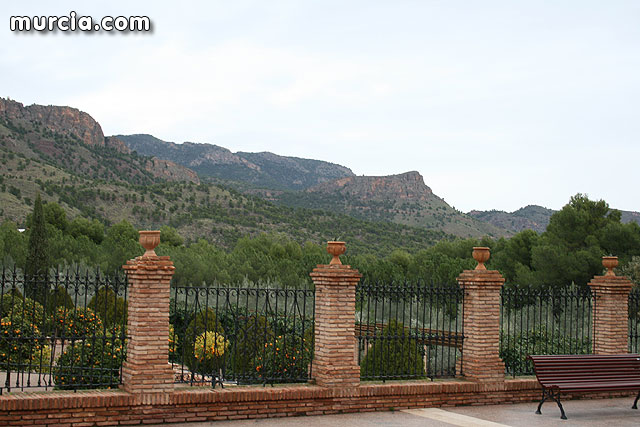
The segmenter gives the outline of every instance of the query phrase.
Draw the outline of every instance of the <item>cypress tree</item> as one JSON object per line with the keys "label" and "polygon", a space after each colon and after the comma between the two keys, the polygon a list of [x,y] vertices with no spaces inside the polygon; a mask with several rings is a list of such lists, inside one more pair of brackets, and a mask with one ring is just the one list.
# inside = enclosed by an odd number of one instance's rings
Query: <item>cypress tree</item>
{"label": "cypress tree", "polygon": [[45,220],[44,215],[41,197],[38,192],[34,205],[31,221],[31,225],[28,246],[28,251],[25,268],[25,285],[29,285],[28,295],[37,300],[45,298],[44,296],[42,292],[37,292],[37,287],[39,275],[47,276],[49,265],[49,258],[47,237]]}

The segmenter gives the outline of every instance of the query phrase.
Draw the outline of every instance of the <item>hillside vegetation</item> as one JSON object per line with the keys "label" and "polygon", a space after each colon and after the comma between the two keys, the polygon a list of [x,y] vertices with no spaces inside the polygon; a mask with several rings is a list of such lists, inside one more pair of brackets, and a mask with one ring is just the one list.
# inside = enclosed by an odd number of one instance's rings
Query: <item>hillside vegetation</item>
{"label": "hillside vegetation", "polygon": [[[584,287],[593,276],[604,273],[600,257],[613,253],[620,257],[620,273],[628,275],[637,282],[640,278],[640,228],[636,223],[622,224],[619,211],[611,211],[605,201],[592,201],[581,195],[575,195],[563,209],[552,216],[548,229],[540,235],[531,230],[526,230],[509,239],[461,239],[453,241],[441,241],[432,246],[407,250],[396,249],[380,254],[354,251],[354,241],[347,239],[348,254],[342,257],[343,262],[357,268],[364,276],[363,280],[382,283],[412,281],[455,285],[457,276],[464,270],[475,267],[471,254],[473,246],[490,246],[492,255],[486,267],[501,271],[508,283],[546,289],[573,285]],[[203,239],[188,243],[173,227],[161,226],[161,241],[157,254],[170,256],[176,267],[173,285],[196,285],[217,283],[236,284],[257,283],[297,287],[310,285],[309,273],[318,264],[327,263],[330,258],[323,245],[310,242],[301,244],[281,234],[263,234],[241,237],[228,249]],[[70,219],[58,204],[49,201],[42,208],[47,238],[42,238],[47,255],[44,268],[67,264],[75,268],[92,268],[98,266],[107,271],[117,270],[125,261],[142,253],[135,227],[125,220],[106,228],[99,220],[90,220],[80,216]],[[26,232],[20,233],[13,223],[7,221],[0,225],[0,261],[6,267],[24,268],[32,252],[30,244],[35,227],[29,215]]]}
{"label": "hillside vegetation", "polygon": [[[276,233],[301,243],[308,241],[317,243],[339,237],[350,241],[352,250],[385,253],[397,248],[417,249],[431,245],[440,239],[449,237],[445,233],[387,223],[374,223],[331,212],[277,206],[258,197],[242,194],[230,187],[203,182],[190,170],[167,161],[140,155],[113,139],[100,137],[99,125],[83,113],[66,107],[47,107],[48,114],[33,114],[29,109],[11,101],[5,101],[0,107],[0,160],[3,172],[0,178],[0,221],[9,220],[23,226],[39,191],[45,202],[57,202],[71,219],[79,216],[97,220],[108,226],[127,219],[135,228],[158,228],[164,225],[173,226],[188,242],[204,238],[217,245],[230,249],[242,236],[255,236],[261,233]],[[82,121],[91,131],[88,141],[75,134],[72,127],[66,129],[58,126],[61,120],[52,119],[56,114],[74,123]]]}

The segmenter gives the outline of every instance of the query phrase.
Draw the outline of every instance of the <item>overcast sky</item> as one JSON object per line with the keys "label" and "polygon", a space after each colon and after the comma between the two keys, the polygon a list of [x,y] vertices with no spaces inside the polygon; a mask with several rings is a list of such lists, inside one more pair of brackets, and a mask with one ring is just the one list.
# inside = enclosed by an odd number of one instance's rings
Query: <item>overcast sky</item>
{"label": "overcast sky", "polygon": [[[100,122],[106,135],[148,133],[165,140],[215,143],[234,151],[270,151],[278,154],[324,160],[345,165],[359,175],[389,175],[417,169],[434,192],[461,211],[496,209],[511,211],[532,203],[559,210],[577,192],[608,201],[613,208],[640,211],[640,1],[373,1],[118,1],[23,1],[0,5],[4,27],[0,32],[0,95],[28,104],[70,105],[87,112]],[[107,16],[147,15],[155,29],[151,34],[13,33],[9,30],[9,16],[68,15],[72,11],[98,19]]]}

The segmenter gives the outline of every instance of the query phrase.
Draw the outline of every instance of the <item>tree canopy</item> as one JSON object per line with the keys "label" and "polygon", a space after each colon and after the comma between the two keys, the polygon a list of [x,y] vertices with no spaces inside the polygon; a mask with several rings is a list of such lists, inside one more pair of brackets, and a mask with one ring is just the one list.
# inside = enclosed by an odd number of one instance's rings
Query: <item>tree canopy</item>
{"label": "tree canopy", "polygon": [[50,256],[47,237],[47,233],[43,206],[40,194],[38,192],[34,205],[29,231],[28,252],[24,269],[27,276],[32,277],[38,274],[48,272]]}
{"label": "tree canopy", "polygon": [[[640,226],[635,223],[622,224],[619,211],[611,210],[606,202],[591,200],[579,193],[553,216],[546,231],[542,235],[530,230],[525,230],[508,239],[471,239],[445,240],[419,250],[395,249],[381,257],[376,249],[352,252],[354,245],[347,241],[347,252],[342,258],[343,262],[357,268],[367,280],[390,281],[420,280],[436,283],[454,283],[460,273],[475,266],[471,255],[473,246],[488,246],[492,249],[487,268],[500,270],[507,282],[539,286],[585,285],[594,276],[603,272],[601,257],[610,254],[619,256],[621,270],[635,272],[640,254]],[[309,274],[316,265],[328,263],[330,257],[322,246],[306,241],[297,241],[278,233],[240,237],[231,249],[224,249],[204,239],[186,243],[175,228],[164,226],[161,230],[161,242],[156,251],[159,255],[170,255],[176,267],[173,285],[200,285],[214,282],[236,284],[246,281],[298,287],[311,284]],[[119,269],[129,259],[142,254],[137,231],[126,219],[107,228],[102,222],[79,217],[69,220],[63,210],[54,202],[44,204],[37,198],[28,221],[29,230],[20,234],[15,223],[7,222],[0,225],[0,258],[5,265],[30,266],[52,266],[76,264],[111,272]]]}

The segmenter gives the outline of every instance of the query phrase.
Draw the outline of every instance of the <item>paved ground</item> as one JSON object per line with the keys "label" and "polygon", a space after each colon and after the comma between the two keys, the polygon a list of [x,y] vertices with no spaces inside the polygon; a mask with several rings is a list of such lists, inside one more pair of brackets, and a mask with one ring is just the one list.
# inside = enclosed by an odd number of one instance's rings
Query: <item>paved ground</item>
{"label": "paved ground", "polygon": [[541,415],[535,415],[536,403],[485,406],[471,406],[439,409],[431,408],[389,412],[378,412],[302,417],[209,422],[203,423],[174,424],[170,426],[199,427],[211,426],[220,427],[332,427],[339,426],[370,427],[379,426],[402,427],[419,427],[478,426],[478,427],[519,426],[534,427],[539,426],[586,427],[605,426],[609,427],[640,426],[640,410],[630,409],[634,398],[569,401],[562,403],[569,419],[564,421],[560,419],[559,409],[554,402],[544,404]]}

